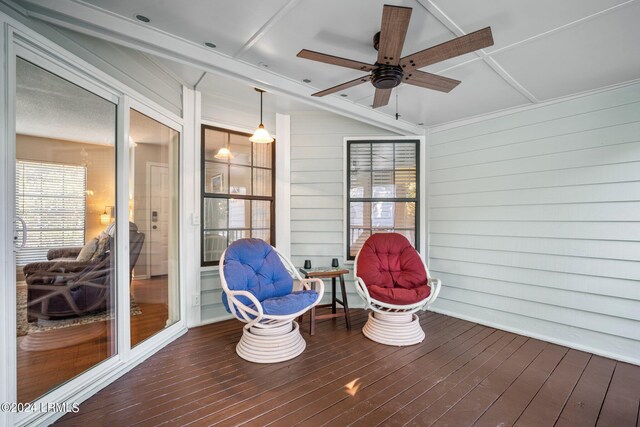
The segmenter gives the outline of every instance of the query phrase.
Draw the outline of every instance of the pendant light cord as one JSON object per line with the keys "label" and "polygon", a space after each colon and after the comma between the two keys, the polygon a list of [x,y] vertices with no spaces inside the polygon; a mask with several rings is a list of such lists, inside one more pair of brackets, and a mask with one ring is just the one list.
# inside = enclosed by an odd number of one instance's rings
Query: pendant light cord
{"label": "pendant light cord", "polygon": [[260,120],[260,124],[263,124],[263,91],[260,92],[261,101]]}

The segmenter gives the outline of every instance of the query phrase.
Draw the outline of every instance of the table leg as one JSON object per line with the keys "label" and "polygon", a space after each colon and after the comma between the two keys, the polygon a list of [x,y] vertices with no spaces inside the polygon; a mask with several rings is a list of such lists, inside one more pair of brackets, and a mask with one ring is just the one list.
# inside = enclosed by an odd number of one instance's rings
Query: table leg
{"label": "table leg", "polygon": [[310,335],[312,335],[312,337],[315,333],[315,311],[316,311],[315,307],[312,307],[310,311]]}
{"label": "table leg", "polygon": [[348,330],[351,330],[351,325],[350,316],[347,298],[346,288],[343,276],[341,274],[340,276],[340,282],[342,294],[342,301],[345,314],[345,318]]}
{"label": "table leg", "polygon": [[331,301],[332,313],[335,314],[336,312],[336,278],[334,277],[332,277],[332,303]]}

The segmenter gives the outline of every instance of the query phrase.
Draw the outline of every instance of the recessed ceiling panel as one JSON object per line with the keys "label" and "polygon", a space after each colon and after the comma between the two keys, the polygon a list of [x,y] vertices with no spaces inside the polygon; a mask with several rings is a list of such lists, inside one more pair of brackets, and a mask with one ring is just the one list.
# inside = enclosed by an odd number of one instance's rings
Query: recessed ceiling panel
{"label": "recessed ceiling panel", "polygon": [[559,27],[625,2],[625,0],[557,0],[518,1],[510,0],[496,0],[481,2],[474,0],[430,0],[446,15],[467,33],[491,25],[495,43],[493,47],[486,48],[487,53],[493,51]]}
{"label": "recessed ceiling panel", "polygon": [[86,2],[120,15],[133,19],[138,13],[151,19],[151,23],[139,25],[148,25],[197,43],[211,42],[216,45],[216,51],[232,56],[275,14],[286,4],[288,0],[245,0],[239,1],[217,0],[162,1],[152,0],[85,0]]}
{"label": "recessed ceiling panel", "polygon": [[[448,94],[431,90],[410,87],[401,84],[398,96],[398,111],[402,119],[414,124],[423,123],[428,126],[444,123],[521,105],[529,104],[528,100],[499,77],[483,60],[454,69],[444,75],[456,79],[463,81]],[[393,116],[396,110],[395,92],[389,104],[379,110]],[[366,105],[370,104],[370,98],[359,101]]]}
{"label": "recessed ceiling panel", "polygon": [[538,98],[544,100],[581,92],[640,78],[640,18],[640,3],[634,3],[598,17],[497,54],[494,57],[512,76]]}

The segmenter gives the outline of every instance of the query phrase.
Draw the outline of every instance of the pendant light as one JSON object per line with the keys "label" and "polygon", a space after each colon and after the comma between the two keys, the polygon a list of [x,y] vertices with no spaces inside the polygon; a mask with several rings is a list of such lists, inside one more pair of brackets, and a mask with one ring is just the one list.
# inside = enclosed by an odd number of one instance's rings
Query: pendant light
{"label": "pendant light", "polygon": [[234,158],[234,157],[230,150],[230,133],[227,133],[227,146],[225,147],[220,148],[218,152],[214,155],[214,158],[219,159],[230,160]]}
{"label": "pendant light", "polygon": [[266,91],[256,88],[254,89],[260,93],[260,124],[254,133],[249,139],[255,143],[270,143],[275,140],[270,136],[268,132],[265,128],[263,124],[263,93]]}

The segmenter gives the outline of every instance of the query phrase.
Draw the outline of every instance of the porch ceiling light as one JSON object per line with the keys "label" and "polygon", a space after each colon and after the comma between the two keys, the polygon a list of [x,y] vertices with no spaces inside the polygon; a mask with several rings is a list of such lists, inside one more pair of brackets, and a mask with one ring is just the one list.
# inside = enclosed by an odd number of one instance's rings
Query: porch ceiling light
{"label": "porch ceiling light", "polygon": [[256,88],[254,89],[260,93],[260,124],[254,133],[249,139],[255,143],[270,143],[275,140],[270,136],[268,132],[265,128],[263,124],[263,93],[266,91]]}
{"label": "porch ceiling light", "polygon": [[229,160],[233,159],[234,157],[230,150],[230,133],[227,133],[228,137],[227,138],[227,146],[225,147],[220,148],[218,152],[214,155],[214,158],[218,159]]}

